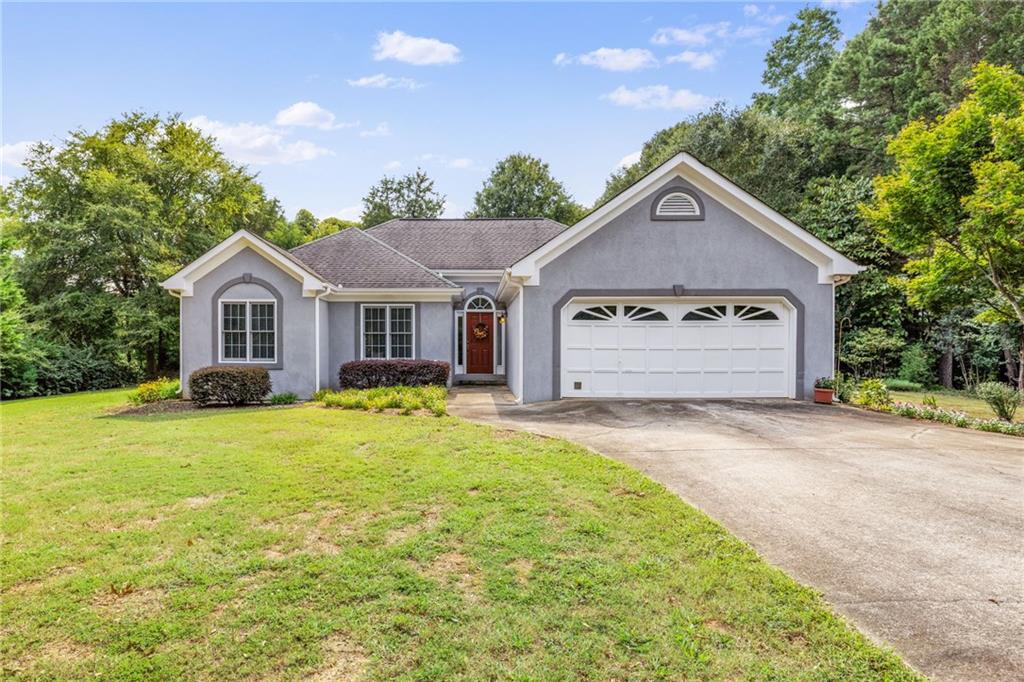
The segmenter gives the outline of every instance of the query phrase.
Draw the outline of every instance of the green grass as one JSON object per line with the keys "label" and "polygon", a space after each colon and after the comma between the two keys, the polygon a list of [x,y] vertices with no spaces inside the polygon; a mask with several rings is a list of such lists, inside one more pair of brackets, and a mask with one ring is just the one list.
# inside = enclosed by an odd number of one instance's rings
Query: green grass
{"label": "green grass", "polygon": [[315,399],[325,406],[346,409],[380,411],[395,409],[407,414],[420,410],[426,410],[437,416],[446,415],[446,405],[447,389],[442,386],[430,386],[416,387],[399,386],[368,389],[349,389],[339,392],[327,390],[319,392]]}
{"label": "green grass", "polygon": [[[928,396],[934,396],[938,407],[963,412],[971,416],[983,419],[993,419],[997,417],[985,401],[963,391],[944,391],[934,392],[926,391],[916,392],[892,391],[891,395],[894,400],[912,403],[916,405],[923,405],[923,399]],[[1024,422],[1024,410],[1018,410],[1014,422]]]}
{"label": "green grass", "polygon": [[877,648],[831,613],[820,597],[768,565],[721,527],[636,471],[559,440],[499,431],[448,417],[390,415],[325,409],[312,404],[287,408],[216,409],[145,416],[105,416],[104,411],[126,402],[124,390],[17,402],[0,405],[3,433],[1,658],[6,679],[298,679],[316,671],[328,679],[653,679],[892,680],[917,678],[895,656]]}

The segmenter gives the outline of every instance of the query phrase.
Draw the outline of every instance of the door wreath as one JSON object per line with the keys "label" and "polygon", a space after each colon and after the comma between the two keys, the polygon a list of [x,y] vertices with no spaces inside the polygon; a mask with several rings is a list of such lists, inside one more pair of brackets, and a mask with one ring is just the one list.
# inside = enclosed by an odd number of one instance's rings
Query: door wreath
{"label": "door wreath", "polygon": [[474,337],[478,340],[485,340],[488,338],[489,332],[488,326],[483,322],[479,322],[474,326],[473,331]]}

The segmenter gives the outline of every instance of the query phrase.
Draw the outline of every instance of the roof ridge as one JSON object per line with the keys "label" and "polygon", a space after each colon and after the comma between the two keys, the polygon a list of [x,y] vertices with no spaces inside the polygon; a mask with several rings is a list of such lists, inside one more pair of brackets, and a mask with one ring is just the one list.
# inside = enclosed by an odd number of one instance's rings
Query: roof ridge
{"label": "roof ridge", "polygon": [[460,288],[454,283],[440,275],[435,271],[429,268],[395,248],[381,240],[371,235],[367,231],[360,230],[360,233],[367,238],[389,250],[414,265],[427,272],[435,278],[455,288]]}
{"label": "roof ridge", "polygon": [[327,239],[342,236],[347,230],[355,229],[361,231],[363,229],[353,226],[340,229],[334,232],[296,246],[289,250],[289,253],[293,253],[297,250],[316,243]]}

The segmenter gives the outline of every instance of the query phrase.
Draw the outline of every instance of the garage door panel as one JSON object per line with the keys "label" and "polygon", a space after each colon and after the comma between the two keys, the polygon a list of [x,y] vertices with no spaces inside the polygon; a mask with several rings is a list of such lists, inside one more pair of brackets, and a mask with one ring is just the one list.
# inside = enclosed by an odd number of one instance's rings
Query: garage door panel
{"label": "garage door panel", "polygon": [[[792,390],[792,340],[788,309],[778,303],[720,302],[695,304],[620,300],[572,305],[563,321],[563,395],[606,397],[786,397]],[[570,320],[574,310],[591,309],[598,305],[611,312],[598,319]],[[644,321],[637,310],[654,309],[669,319]],[[779,319],[762,319],[773,314]]]}

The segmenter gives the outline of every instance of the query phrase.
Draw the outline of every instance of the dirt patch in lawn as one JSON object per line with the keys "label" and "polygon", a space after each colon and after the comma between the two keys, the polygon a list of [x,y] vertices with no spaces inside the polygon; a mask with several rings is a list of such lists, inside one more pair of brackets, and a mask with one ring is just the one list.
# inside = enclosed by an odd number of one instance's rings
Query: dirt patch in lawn
{"label": "dirt patch in lawn", "polygon": [[62,578],[73,574],[79,571],[81,567],[71,565],[51,569],[48,573],[40,577],[32,578],[13,584],[2,590],[2,594],[12,594],[33,593],[49,589]]}
{"label": "dirt patch in lawn", "polygon": [[480,576],[471,559],[458,551],[451,551],[437,556],[431,563],[421,569],[422,573],[442,584],[454,586],[468,602],[476,602],[480,600],[481,586]]}
{"label": "dirt patch in lawn", "polygon": [[346,535],[356,531],[364,523],[371,519],[372,515],[362,515],[361,521],[339,524],[338,521],[350,512],[345,508],[333,508],[325,510],[316,522],[311,524],[316,515],[311,512],[300,512],[262,526],[266,529],[286,532],[293,536],[301,535],[302,539],[298,546],[292,547],[293,543],[286,541],[273,545],[264,551],[265,557],[275,560],[287,558],[302,553],[326,555],[337,555],[343,550],[335,541],[339,535]]}
{"label": "dirt patch in lawn", "polygon": [[529,582],[529,577],[535,567],[531,560],[524,558],[513,560],[509,565],[515,574],[517,582],[521,585],[525,585]]}
{"label": "dirt patch in lawn", "polygon": [[137,589],[130,584],[118,585],[112,584],[94,598],[92,603],[96,610],[117,619],[128,617],[132,618],[149,617],[159,612],[162,608],[163,599],[166,595],[165,591],[160,589]]}
{"label": "dirt patch in lawn", "polygon": [[362,678],[369,661],[367,653],[347,635],[342,633],[338,633],[328,638],[324,643],[324,665],[305,679],[314,682],[345,682]]}
{"label": "dirt patch in lawn", "polygon": [[390,530],[387,534],[385,540],[387,544],[395,544],[401,542],[421,533],[431,530],[438,525],[441,519],[442,515],[440,507],[432,506],[421,511],[419,520],[404,526]]}
{"label": "dirt patch in lawn", "polygon": [[30,670],[45,664],[76,664],[90,659],[96,654],[92,647],[69,639],[46,642],[39,647],[25,652],[19,657],[6,660],[3,667],[5,673],[15,673]]}
{"label": "dirt patch in lawn", "polygon": [[178,413],[195,411],[201,409],[190,400],[173,399],[171,400],[164,400],[138,405],[130,404],[111,407],[106,413],[111,416],[141,416],[159,414]]}

